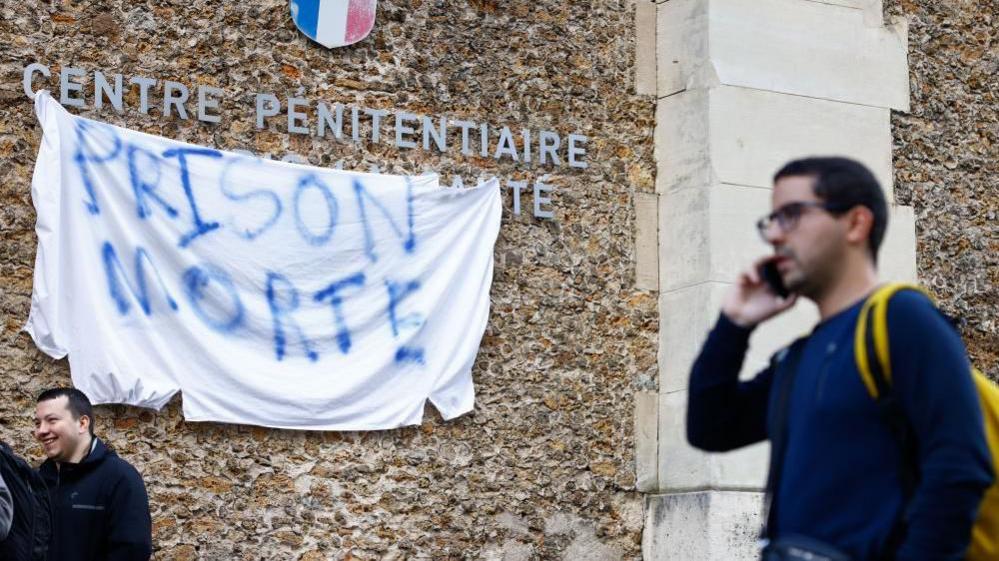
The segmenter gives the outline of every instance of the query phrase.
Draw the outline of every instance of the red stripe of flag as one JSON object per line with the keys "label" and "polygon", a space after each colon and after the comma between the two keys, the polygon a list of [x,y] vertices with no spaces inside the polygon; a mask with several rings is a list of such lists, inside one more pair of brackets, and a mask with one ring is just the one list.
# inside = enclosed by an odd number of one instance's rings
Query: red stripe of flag
{"label": "red stripe of flag", "polygon": [[349,4],[345,37],[345,43],[350,44],[363,39],[369,32],[373,26],[375,15],[375,0],[349,0]]}

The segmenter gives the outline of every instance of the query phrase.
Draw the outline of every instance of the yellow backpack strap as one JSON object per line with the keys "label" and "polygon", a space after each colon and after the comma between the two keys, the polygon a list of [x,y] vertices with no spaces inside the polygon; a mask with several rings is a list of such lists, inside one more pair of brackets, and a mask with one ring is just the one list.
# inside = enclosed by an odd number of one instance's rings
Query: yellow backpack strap
{"label": "yellow backpack strap", "polygon": [[922,288],[916,285],[904,283],[888,283],[877,288],[867,299],[862,308],[855,328],[854,347],[855,361],[862,380],[870,395],[877,400],[881,392],[879,388],[883,384],[890,385],[892,381],[887,319],[888,301],[899,290],[916,290],[930,297]]}

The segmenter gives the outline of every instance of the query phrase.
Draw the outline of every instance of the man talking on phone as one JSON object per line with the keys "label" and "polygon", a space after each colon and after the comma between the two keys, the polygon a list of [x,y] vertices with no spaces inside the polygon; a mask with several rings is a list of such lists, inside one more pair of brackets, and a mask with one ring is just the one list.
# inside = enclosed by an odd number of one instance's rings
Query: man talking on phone
{"label": "man talking on phone", "polygon": [[[956,561],[964,558],[978,506],[993,477],[980,408],[963,345],[954,329],[928,298],[915,291],[901,291],[889,301],[887,312],[893,391],[914,436],[916,454],[907,454],[875,401],[867,392],[854,360],[854,330],[864,299],[878,287],[877,256],[887,225],[888,208],[882,191],[870,170],[847,158],[825,157],[792,161],[775,174],[771,213],[759,220],[756,228],[774,252],[745,268],[724,299],[720,315],[691,371],[686,435],[694,447],[720,453],[769,439],[772,447],[763,551],[764,560]],[[799,297],[815,302],[821,318],[810,334],[775,355],[768,367],[746,382],[738,379],[753,328],[793,307]],[[917,476],[910,484],[903,475],[906,461],[915,462]]]}

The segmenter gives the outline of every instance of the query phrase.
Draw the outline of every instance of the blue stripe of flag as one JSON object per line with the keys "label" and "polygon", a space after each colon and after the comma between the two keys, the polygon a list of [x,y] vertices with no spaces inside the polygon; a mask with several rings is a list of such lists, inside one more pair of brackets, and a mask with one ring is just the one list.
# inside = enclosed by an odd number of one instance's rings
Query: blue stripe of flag
{"label": "blue stripe of flag", "polygon": [[293,3],[297,5],[298,10],[295,22],[302,32],[314,40],[317,38],[317,31],[319,7],[322,0],[292,0]]}

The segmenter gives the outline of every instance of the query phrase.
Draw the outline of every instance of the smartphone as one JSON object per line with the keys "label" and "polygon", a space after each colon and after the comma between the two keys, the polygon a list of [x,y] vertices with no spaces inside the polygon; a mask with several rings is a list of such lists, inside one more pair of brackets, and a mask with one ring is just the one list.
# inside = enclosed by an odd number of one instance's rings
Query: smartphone
{"label": "smartphone", "polygon": [[778,270],[776,261],[768,261],[759,266],[759,272],[760,276],[770,289],[773,292],[780,297],[785,298],[789,296],[790,292],[784,283],[782,278]]}

